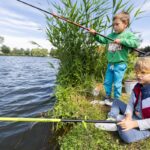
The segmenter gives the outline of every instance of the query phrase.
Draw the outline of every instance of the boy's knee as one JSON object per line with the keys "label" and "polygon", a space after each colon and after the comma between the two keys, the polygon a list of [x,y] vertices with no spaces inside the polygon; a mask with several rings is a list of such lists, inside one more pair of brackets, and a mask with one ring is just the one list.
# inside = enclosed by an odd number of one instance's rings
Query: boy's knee
{"label": "boy's knee", "polygon": [[121,138],[125,143],[129,144],[133,142],[134,142],[133,139],[130,138],[130,136],[125,136],[127,137],[121,137]]}
{"label": "boy's knee", "polygon": [[117,106],[121,105],[122,101],[116,98],[115,97],[113,103],[114,103],[116,107],[117,104]]}
{"label": "boy's knee", "polygon": [[118,132],[120,137],[124,142],[128,144],[134,142],[135,140],[131,134],[127,131],[122,131],[121,127],[118,127]]}
{"label": "boy's knee", "polygon": [[107,85],[111,85],[112,82],[109,80],[105,80],[103,85],[106,86]]}
{"label": "boy's knee", "polygon": [[120,88],[118,89],[122,88],[122,82],[114,84],[114,88],[116,89]]}

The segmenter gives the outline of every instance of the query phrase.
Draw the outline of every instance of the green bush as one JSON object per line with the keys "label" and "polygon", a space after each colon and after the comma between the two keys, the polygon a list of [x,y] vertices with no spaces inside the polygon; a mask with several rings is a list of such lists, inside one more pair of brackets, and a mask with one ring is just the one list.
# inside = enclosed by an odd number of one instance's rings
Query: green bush
{"label": "green bush", "polygon": [[[47,33],[49,40],[58,50],[57,55],[61,62],[60,64],[60,68],[57,79],[60,84],[67,87],[68,85],[75,86],[81,85],[85,84],[85,87],[90,85],[92,80],[99,77],[100,80],[103,73],[104,73],[104,69],[101,70],[102,66],[106,67],[104,63],[101,59],[101,55],[96,51],[97,46],[98,46],[93,37],[80,28],[60,20],[56,20],[52,17],[47,17],[48,24]],[[74,2],[67,0],[68,1],[61,0],[62,8],[57,4],[53,4],[59,15],[68,17],[71,21],[80,22],[83,26],[95,28],[98,31],[103,31],[106,29],[103,25],[104,16],[108,9],[109,9],[105,0],[100,0],[102,1],[96,0],[95,1],[83,0]],[[82,5],[78,4],[82,2]]]}
{"label": "green bush", "polygon": [[125,74],[124,80],[131,80],[136,79],[134,68],[137,58],[137,54],[133,53],[130,53],[129,56],[128,63],[129,61],[127,70]]}
{"label": "green bush", "polygon": [[1,47],[1,51],[5,54],[9,54],[10,52],[10,48],[8,46],[4,45]]}
{"label": "green bush", "polygon": [[48,51],[49,50],[40,48],[36,48],[31,50],[31,54],[32,56],[36,56],[43,57],[48,56]]}
{"label": "green bush", "polygon": [[[60,67],[57,79],[60,84],[66,87],[70,85],[75,87],[81,85],[85,87],[90,86],[92,82],[96,80],[102,82],[105,72],[107,62],[106,57],[105,51],[104,53],[98,53],[96,50],[98,44],[91,35],[87,33],[82,29],[76,26],[60,20],[55,17],[51,16],[47,16],[47,33],[49,41],[53,44],[57,51],[55,53],[60,60]],[[121,0],[114,0],[112,3],[112,7],[109,0],[82,0],[78,1],[64,0],[60,0],[59,3],[54,2],[53,5],[59,16],[63,16],[74,22],[78,22],[85,27],[89,28],[94,28],[97,32],[101,32],[106,33],[107,30],[112,28],[112,16],[122,10],[124,10],[130,13],[133,12],[134,7],[133,3],[129,1],[125,2]],[[132,22],[137,19],[142,12],[140,8],[137,8],[132,15],[133,17],[130,22]]]}

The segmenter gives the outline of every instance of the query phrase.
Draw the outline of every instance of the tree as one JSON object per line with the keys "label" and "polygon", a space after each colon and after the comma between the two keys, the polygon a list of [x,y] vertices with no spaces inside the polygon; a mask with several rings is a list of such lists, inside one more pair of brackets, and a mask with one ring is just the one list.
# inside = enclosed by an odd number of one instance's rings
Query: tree
{"label": "tree", "polygon": [[145,51],[143,52],[150,52],[150,46],[147,46],[141,50]]}
{"label": "tree", "polygon": [[27,56],[31,56],[31,51],[32,50],[28,49],[24,51],[24,54]]}
{"label": "tree", "polygon": [[8,46],[4,45],[1,47],[1,51],[5,54],[9,54],[10,52],[10,48]]}
{"label": "tree", "polygon": [[34,48],[36,49],[32,49],[31,51],[31,55],[34,56],[43,57],[48,56],[48,50],[46,49]]}
{"label": "tree", "polygon": [[59,57],[59,53],[58,55],[59,50],[57,49],[51,48],[50,53],[49,52],[50,56],[57,58]]}
{"label": "tree", "polygon": [[24,49],[23,48],[19,49],[17,48],[13,48],[13,51],[11,53],[12,55],[23,56],[24,56]]}

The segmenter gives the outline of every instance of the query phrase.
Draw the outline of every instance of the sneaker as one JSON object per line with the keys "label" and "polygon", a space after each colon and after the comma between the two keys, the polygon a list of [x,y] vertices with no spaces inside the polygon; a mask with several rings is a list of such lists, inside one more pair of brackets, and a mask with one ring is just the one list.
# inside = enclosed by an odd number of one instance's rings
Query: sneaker
{"label": "sneaker", "polygon": [[117,131],[117,125],[114,123],[97,123],[96,122],[95,127],[101,129],[99,130],[112,131]]}
{"label": "sneaker", "polygon": [[112,121],[116,121],[116,119],[112,117],[109,117],[105,120]]}
{"label": "sneaker", "polygon": [[105,105],[112,106],[113,102],[113,99],[111,98],[105,98],[104,103],[105,101]]}
{"label": "sneaker", "polygon": [[103,101],[98,100],[94,100],[90,102],[91,104],[96,105],[96,104],[105,105],[105,102]]}

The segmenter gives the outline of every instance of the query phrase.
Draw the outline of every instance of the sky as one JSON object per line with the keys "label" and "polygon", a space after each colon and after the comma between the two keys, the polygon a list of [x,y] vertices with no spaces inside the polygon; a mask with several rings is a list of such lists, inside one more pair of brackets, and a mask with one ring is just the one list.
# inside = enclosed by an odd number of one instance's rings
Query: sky
{"label": "sky", "polygon": [[[35,45],[31,44],[31,40],[36,42],[44,48],[50,49],[52,48],[52,44],[47,40],[46,31],[46,21],[45,17],[43,13],[37,10],[23,4],[15,0],[0,0],[0,36],[4,37],[4,44],[12,48],[30,48],[30,49],[35,47]],[[140,33],[142,37],[143,41],[140,46],[143,47],[150,45],[150,30],[149,26],[150,22],[150,1],[147,1],[147,3],[141,7],[143,8],[141,9],[145,10],[144,16],[143,18],[136,21],[131,26],[133,30]],[[51,10],[54,8],[50,8],[53,6],[48,3],[52,0],[23,0],[28,3],[29,3],[46,10],[51,9]],[[137,7],[139,7],[144,0],[133,0],[131,1],[135,1]],[[59,2],[59,0],[54,1]]]}

